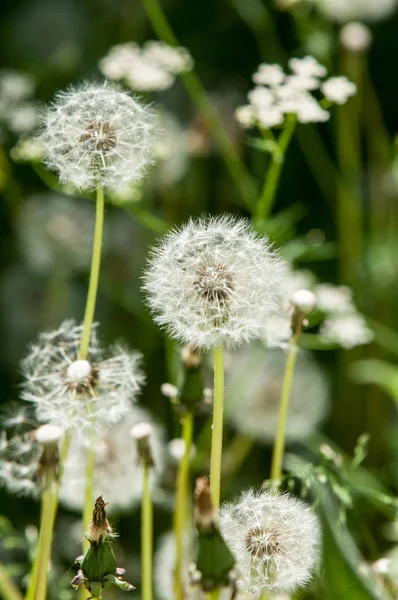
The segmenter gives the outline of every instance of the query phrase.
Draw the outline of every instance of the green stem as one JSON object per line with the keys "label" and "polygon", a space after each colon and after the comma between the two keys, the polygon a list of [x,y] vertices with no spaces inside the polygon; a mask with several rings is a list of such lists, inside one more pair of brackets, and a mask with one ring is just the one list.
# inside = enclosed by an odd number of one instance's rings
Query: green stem
{"label": "green stem", "polygon": [[266,173],[264,184],[255,212],[255,221],[260,222],[269,217],[275,198],[277,189],[281,174],[283,163],[284,165],[285,155],[296,126],[296,117],[290,114],[287,119],[284,127],[278,139],[276,147],[272,154],[271,163]]}
{"label": "green stem", "polygon": [[37,572],[36,583],[34,595],[34,600],[45,600],[47,592],[48,564],[50,559],[52,536],[54,522],[53,499],[53,476],[49,473],[46,478],[45,488],[42,495],[42,507],[40,528],[39,543],[37,551],[38,555]]}
{"label": "green stem", "polygon": [[214,349],[214,404],[211,449],[210,476],[211,496],[215,510],[218,510],[220,502],[221,468],[222,464],[222,449],[223,427],[224,389],[224,364],[223,347],[220,345]]}
{"label": "green stem", "polygon": [[0,562],[0,593],[1,597],[5,600],[23,600],[23,597],[13,580],[8,576],[5,566]]}
{"label": "green stem", "polygon": [[100,269],[104,214],[104,192],[102,187],[97,188],[96,213],[96,219],[93,245],[91,269],[88,293],[87,298],[83,325],[83,329],[80,347],[79,358],[83,360],[87,357],[89,346],[92,325],[94,317],[96,302]]}
{"label": "green stem", "polygon": [[153,596],[152,579],[153,538],[153,512],[150,482],[150,475],[151,467],[145,464],[144,469],[144,474],[141,519],[141,545],[142,567],[142,600],[152,600]]}
{"label": "green stem", "polygon": [[188,486],[190,459],[193,431],[193,417],[192,413],[188,413],[184,418],[182,432],[185,445],[184,454],[179,464],[177,478],[176,508],[175,511],[175,529],[176,551],[175,582],[175,592],[177,600],[183,600],[184,596],[184,586],[182,570],[183,565],[184,537],[187,525],[187,512]]}
{"label": "green stem", "polygon": [[[93,510],[94,493],[93,491],[94,483],[95,457],[95,451],[93,442],[92,438],[87,453],[86,473],[85,480],[85,489],[83,513],[83,532],[87,534],[92,516]],[[83,545],[83,551],[90,545],[88,541],[84,536]]]}
{"label": "green stem", "polygon": [[[179,75],[193,103],[197,108],[203,119],[208,126],[219,149],[231,177],[237,186],[248,207],[252,207],[256,192],[253,182],[246,168],[239,157],[238,153],[205,92],[199,78],[192,70]],[[164,13],[159,0],[141,0],[153,28],[160,39],[173,46],[180,45]]]}
{"label": "green stem", "polygon": [[280,480],[282,472],[285,442],[286,424],[287,420],[290,394],[292,386],[296,359],[298,348],[297,344],[298,340],[297,333],[292,339],[289,347],[280,400],[279,418],[278,423],[276,436],[273,449],[271,471],[271,480]]}

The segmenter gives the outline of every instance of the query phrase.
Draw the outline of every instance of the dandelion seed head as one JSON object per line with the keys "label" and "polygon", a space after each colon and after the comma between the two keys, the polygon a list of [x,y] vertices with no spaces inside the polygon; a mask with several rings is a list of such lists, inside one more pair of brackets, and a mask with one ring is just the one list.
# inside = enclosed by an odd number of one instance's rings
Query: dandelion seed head
{"label": "dandelion seed head", "polygon": [[[230,357],[226,365],[226,418],[237,431],[265,443],[271,443],[274,439],[279,417],[279,406],[286,360],[286,351],[281,349],[265,349],[262,344],[258,343],[247,348],[243,348]],[[286,429],[286,437],[288,441],[303,439],[313,432],[328,412],[330,392],[328,382],[316,362],[308,355],[301,352],[297,356],[295,370],[290,398]]]}
{"label": "dandelion seed head", "polygon": [[279,305],[283,267],[281,261],[271,249],[267,240],[255,234],[244,221],[223,216],[189,221],[185,226],[166,235],[160,246],[153,251],[145,277],[144,289],[148,303],[158,324],[167,328],[172,336],[197,349],[208,348],[221,343],[227,346],[235,346],[261,335],[269,316]]}
{"label": "dandelion seed head", "polygon": [[22,399],[34,405],[37,419],[41,422],[49,422],[64,428],[76,429],[84,437],[93,426],[98,432],[118,421],[129,409],[140,390],[144,377],[140,367],[141,357],[139,353],[129,351],[118,345],[111,347],[109,353],[104,351],[96,339],[95,328],[92,332],[87,361],[78,358],[82,332],[82,327],[75,325],[73,321],[65,321],[58,329],[50,333],[41,334],[37,342],[33,344],[29,354],[22,364],[22,369],[25,380],[22,386]]}
{"label": "dandelion seed head", "polygon": [[241,590],[260,595],[263,591],[274,593],[292,593],[304,586],[309,582],[319,559],[320,527],[317,518],[305,504],[289,495],[276,495],[265,491],[256,492],[252,490],[242,493],[236,501],[222,506],[220,513],[220,526],[221,532],[237,560],[237,568],[240,573],[241,579],[238,584]]}
{"label": "dandelion seed head", "polygon": [[363,315],[353,312],[346,314],[337,314],[329,316],[322,324],[320,329],[320,333],[326,340],[337,344],[346,349],[350,349],[354,347],[371,343],[374,337],[373,331],[369,328]]}
{"label": "dandelion seed head", "polygon": [[53,104],[43,115],[42,132],[39,139],[45,150],[45,161],[48,167],[57,171],[61,182],[70,184],[78,189],[91,190],[101,186],[114,191],[122,191],[128,189],[133,183],[141,180],[151,160],[152,148],[154,140],[152,111],[125,92],[108,83],[98,84],[87,83],[58,94]]}
{"label": "dandelion seed head", "polygon": [[355,95],[357,90],[356,85],[350,81],[344,76],[340,76],[338,77],[332,77],[327,80],[322,84],[321,89],[326,99],[335,103],[341,105],[345,104],[349,98]]}

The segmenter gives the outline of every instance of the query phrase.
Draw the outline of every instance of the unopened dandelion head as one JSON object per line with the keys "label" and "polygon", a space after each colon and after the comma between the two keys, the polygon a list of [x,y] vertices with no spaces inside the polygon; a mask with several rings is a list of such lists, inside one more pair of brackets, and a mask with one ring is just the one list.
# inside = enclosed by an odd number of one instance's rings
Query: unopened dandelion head
{"label": "unopened dandelion head", "polygon": [[218,344],[230,346],[238,345],[260,335],[270,314],[278,308],[283,271],[280,260],[271,249],[267,239],[256,235],[243,219],[237,220],[226,216],[189,221],[185,226],[166,235],[161,245],[153,251],[145,277],[144,291],[157,323],[166,327],[174,337],[196,348],[211,348]]}
{"label": "unopened dandelion head", "polygon": [[241,578],[239,584],[242,590],[259,595],[263,592],[280,593],[292,593],[308,583],[319,559],[320,527],[317,519],[309,507],[302,502],[289,495],[277,495],[264,491],[256,492],[251,490],[243,493],[235,502],[222,506],[220,514],[220,529],[236,558]]}
{"label": "unopened dandelion head", "polygon": [[[152,484],[156,486],[162,473],[166,450],[163,439],[163,432],[160,426],[154,423],[147,411],[133,405],[123,416],[121,421],[109,427],[100,434],[94,442],[95,460],[94,483],[94,496],[102,492],[110,503],[109,508],[110,512],[118,512],[132,507],[140,503],[143,487],[143,478],[142,469],[138,464],[137,442],[130,435],[131,428],[143,422],[152,426],[151,443],[151,448],[155,465],[152,471]],[[83,506],[88,448],[86,439],[85,441],[76,431],[73,435],[61,485],[60,500],[64,505],[74,510],[80,510]]]}
{"label": "unopened dandelion head", "polygon": [[42,131],[39,140],[45,151],[45,161],[49,168],[56,170],[62,182],[72,185],[78,189],[91,190],[99,186],[122,191],[141,179],[151,161],[153,138],[153,118],[151,110],[125,92],[108,83],[96,84],[87,83],[58,94],[52,106],[44,113]]}
{"label": "unopened dandelion head", "polygon": [[30,353],[21,364],[25,380],[22,386],[22,399],[32,403],[35,407],[37,419],[41,422],[47,422],[79,431],[83,437],[91,427],[100,431],[119,420],[129,409],[132,402],[139,392],[144,379],[140,366],[141,356],[138,352],[130,352],[119,346],[113,346],[107,354],[99,344],[93,331],[87,360],[79,359],[79,349],[83,327],[75,325],[73,321],[65,321],[55,332],[41,334],[37,342],[32,345]]}
{"label": "unopened dandelion head", "polygon": [[[226,416],[229,421],[239,432],[265,443],[273,442],[278,423],[280,399],[286,362],[286,351],[281,349],[265,349],[262,344],[258,343],[241,349],[226,360]],[[286,438],[290,441],[303,439],[316,429],[328,412],[330,391],[326,377],[317,364],[309,355],[300,352],[297,357],[290,398],[286,429]]]}

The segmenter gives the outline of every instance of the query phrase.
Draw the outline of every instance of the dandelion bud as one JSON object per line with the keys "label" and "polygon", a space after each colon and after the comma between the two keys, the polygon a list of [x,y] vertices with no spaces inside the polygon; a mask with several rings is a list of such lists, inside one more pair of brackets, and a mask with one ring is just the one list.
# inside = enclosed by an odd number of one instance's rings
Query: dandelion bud
{"label": "dandelion bud", "polygon": [[[186,446],[184,439],[180,438],[176,438],[171,440],[168,444],[168,448],[170,456],[177,462],[181,461],[185,454],[185,450]],[[195,446],[191,445],[190,456],[191,458],[195,452]]]}
{"label": "dandelion bud", "polygon": [[199,530],[205,530],[213,528],[216,525],[217,519],[211,498],[209,478],[206,475],[197,479],[195,485],[194,500],[195,498],[195,524]]}
{"label": "dandelion bud", "polygon": [[163,383],[161,386],[161,393],[167,398],[171,399],[175,399],[178,395],[178,388],[172,384],[168,383]]}
{"label": "dandelion bud", "polygon": [[61,438],[63,434],[63,432],[61,428],[55,425],[49,424],[45,424],[35,431],[35,436],[37,441],[44,446],[56,445]]}
{"label": "dandelion bud", "polygon": [[292,303],[295,309],[303,315],[307,316],[315,309],[316,305],[316,297],[310,290],[300,289],[295,292],[292,298]]}
{"label": "dandelion bud", "polygon": [[201,355],[190,346],[188,345],[183,348],[181,354],[181,358],[184,365],[186,369],[194,368],[198,368],[201,363]]}
{"label": "dandelion bud", "polygon": [[131,429],[130,432],[131,437],[135,439],[137,443],[138,460],[146,467],[154,467],[154,462],[150,443],[150,439],[153,433],[153,428],[151,424],[144,422],[135,424]]}
{"label": "dandelion bud", "polygon": [[61,428],[55,425],[47,424],[40,427],[35,433],[35,437],[37,442],[42,445],[42,452],[38,461],[38,475],[43,478],[46,474],[50,477],[56,477],[58,473],[59,458],[58,447],[58,443],[64,433]]}
{"label": "dandelion bud", "polygon": [[359,22],[351,22],[343,26],[340,32],[340,42],[344,48],[352,52],[356,52],[360,53],[365,52],[369,48],[372,41],[372,32],[366,24]]}

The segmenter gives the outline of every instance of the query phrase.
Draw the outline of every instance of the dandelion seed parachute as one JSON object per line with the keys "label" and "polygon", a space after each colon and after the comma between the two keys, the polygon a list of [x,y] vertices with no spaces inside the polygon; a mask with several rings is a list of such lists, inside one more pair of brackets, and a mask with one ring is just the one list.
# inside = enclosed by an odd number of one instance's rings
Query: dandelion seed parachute
{"label": "dandelion seed parachute", "polygon": [[271,249],[267,239],[259,236],[252,231],[245,220],[224,216],[189,221],[185,226],[166,235],[161,244],[153,252],[145,275],[143,288],[147,302],[153,313],[156,322],[184,344],[189,344],[198,349],[211,348],[219,344],[235,346],[260,336],[270,315],[278,309],[280,304],[281,283],[284,271],[281,260]]}
{"label": "dandelion seed parachute", "polygon": [[278,495],[263,491],[257,492],[252,490],[242,493],[236,501],[222,506],[220,514],[220,524],[221,532],[235,556],[241,577],[240,589],[259,595],[264,591],[278,594],[285,593],[291,594],[309,582],[319,559],[320,527],[318,520],[309,507],[302,502],[289,495]]}

